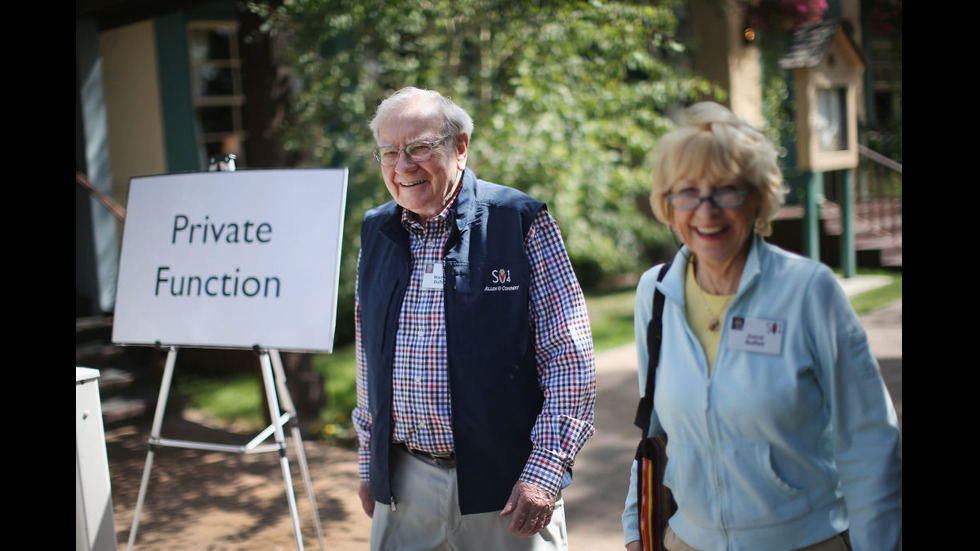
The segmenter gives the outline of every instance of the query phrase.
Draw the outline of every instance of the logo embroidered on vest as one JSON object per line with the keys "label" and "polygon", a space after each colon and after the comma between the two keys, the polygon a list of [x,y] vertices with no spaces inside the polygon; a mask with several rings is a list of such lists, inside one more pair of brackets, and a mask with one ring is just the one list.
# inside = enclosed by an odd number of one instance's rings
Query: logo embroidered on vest
{"label": "logo embroidered on vest", "polygon": [[484,291],[517,291],[521,285],[506,285],[511,282],[511,271],[505,268],[493,269],[490,274],[491,282],[498,285],[493,286],[489,285],[485,286]]}

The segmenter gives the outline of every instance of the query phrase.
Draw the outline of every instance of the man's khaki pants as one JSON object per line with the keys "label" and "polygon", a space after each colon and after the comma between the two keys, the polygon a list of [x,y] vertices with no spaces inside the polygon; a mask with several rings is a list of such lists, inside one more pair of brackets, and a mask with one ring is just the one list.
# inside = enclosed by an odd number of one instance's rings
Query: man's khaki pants
{"label": "man's khaki pants", "polygon": [[467,515],[460,515],[457,494],[456,470],[444,468],[395,447],[392,456],[392,486],[396,501],[396,508],[376,502],[371,535],[371,551],[568,551],[563,502],[560,495],[551,521],[546,528],[528,539],[510,535],[507,529],[512,517],[499,517],[499,511]]}

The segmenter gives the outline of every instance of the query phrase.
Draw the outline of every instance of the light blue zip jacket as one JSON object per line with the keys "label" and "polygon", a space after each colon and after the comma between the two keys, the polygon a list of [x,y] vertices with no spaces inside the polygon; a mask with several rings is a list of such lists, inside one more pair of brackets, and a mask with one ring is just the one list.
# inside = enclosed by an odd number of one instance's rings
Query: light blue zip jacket
{"label": "light blue zip jacket", "polygon": [[[902,533],[902,447],[896,413],[861,325],[840,285],[827,266],[777,248],[756,236],[734,298],[727,309],[712,377],[701,344],[686,322],[684,299],[684,270],[690,250],[682,247],[661,284],[655,281],[660,265],[644,273],[638,285],[635,312],[641,394],[645,386],[647,360],[646,329],[651,316],[653,291],[657,284],[666,297],[663,318],[663,336],[650,433],[665,428],[668,438],[665,484],[671,489],[679,508],[669,524],[682,540],[701,551],[729,550],[786,551],[819,542],[849,528],[854,551],[897,549]],[[728,345],[734,319],[782,322],[782,337],[764,336],[767,344],[780,344],[779,354],[737,350]],[[636,496],[636,466],[634,462],[623,520],[626,543],[638,539]]]}

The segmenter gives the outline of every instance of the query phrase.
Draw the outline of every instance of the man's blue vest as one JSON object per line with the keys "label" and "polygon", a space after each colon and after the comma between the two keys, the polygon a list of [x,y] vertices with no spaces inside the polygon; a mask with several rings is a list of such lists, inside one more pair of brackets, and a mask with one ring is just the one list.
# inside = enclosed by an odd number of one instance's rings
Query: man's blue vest
{"label": "man's blue vest", "polygon": [[[468,169],[450,215],[450,234],[444,253],[444,300],[449,374],[460,508],[463,515],[502,510],[532,451],[530,431],[543,406],[543,393],[538,383],[534,331],[529,319],[529,287],[532,271],[523,244],[535,216],[545,205],[514,189],[478,180]],[[361,332],[368,370],[368,393],[373,424],[371,442],[371,492],[376,501],[390,505],[392,492],[389,467],[392,436],[392,368],[398,320],[411,269],[409,235],[401,224],[401,208],[393,201],[365,213],[357,287],[361,310]]]}

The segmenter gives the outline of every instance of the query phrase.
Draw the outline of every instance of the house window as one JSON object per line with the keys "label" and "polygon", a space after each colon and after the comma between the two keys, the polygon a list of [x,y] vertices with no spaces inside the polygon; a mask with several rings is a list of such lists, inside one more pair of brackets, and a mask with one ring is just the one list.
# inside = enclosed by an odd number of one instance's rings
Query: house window
{"label": "house window", "polygon": [[244,146],[247,136],[243,116],[245,97],[243,92],[237,22],[189,22],[189,33],[192,79],[191,83],[197,127],[198,144],[203,168],[207,167],[210,158],[232,154],[236,155],[239,166],[245,163]]}

